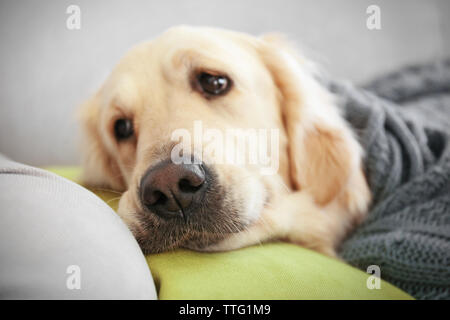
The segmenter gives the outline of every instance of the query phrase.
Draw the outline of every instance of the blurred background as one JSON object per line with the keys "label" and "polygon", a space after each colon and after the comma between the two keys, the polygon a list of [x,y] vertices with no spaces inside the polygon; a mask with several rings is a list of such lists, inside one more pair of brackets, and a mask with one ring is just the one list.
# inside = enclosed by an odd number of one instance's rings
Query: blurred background
{"label": "blurred background", "polygon": [[[429,61],[450,56],[450,0],[404,0],[388,1],[344,0],[231,0],[223,1],[211,0],[113,1],[99,0],[95,1],[57,0],[45,1],[1,0],[0,8],[0,152],[17,161],[37,166],[52,165],[68,165],[80,163],[77,148],[77,125],[75,119],[75,109],[97,89],[123,54],[134,44],[154,37],[173,25],[183,24],[217,26],[258,35],[273,31],[285,33],[301,47],[308,56],[319,63],[332,75],[362,84],[376,76],[405,65]],[[366,27],[367,7],[373,4],[381,8],[381,30],[370,30]],[[81,29],[71,31],[66,27],[67,9],[69,5],[77,5],[81,10]]]}

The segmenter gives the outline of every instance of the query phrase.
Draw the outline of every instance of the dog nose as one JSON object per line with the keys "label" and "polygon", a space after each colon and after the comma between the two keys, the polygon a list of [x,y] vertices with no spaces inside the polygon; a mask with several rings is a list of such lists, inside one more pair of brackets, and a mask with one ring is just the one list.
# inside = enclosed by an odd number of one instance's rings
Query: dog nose
{"label": "dog nose", "polygon": [[205,189],[206,179],[205,171],[201,165],[195,164],[176,164],[169,160],[160,163],[148,169],[141,180],[140,189],[140,198],[142,204],[152,212],[165,219],[177,217],[180,217],[186,220],[190,208],[202,201]]}

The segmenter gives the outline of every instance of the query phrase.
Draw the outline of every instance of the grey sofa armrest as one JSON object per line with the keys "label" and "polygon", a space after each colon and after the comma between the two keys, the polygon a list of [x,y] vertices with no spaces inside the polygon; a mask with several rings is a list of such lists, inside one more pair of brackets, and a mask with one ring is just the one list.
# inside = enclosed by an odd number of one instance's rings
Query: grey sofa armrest
{"label": "grey sofa armrest", "polygon": [[132,235],[120,218],[100,199],[89,191],[76,184],[49,172],[10,161],[0,155],[0,299],[157,299],[153,280],[144,256]]}

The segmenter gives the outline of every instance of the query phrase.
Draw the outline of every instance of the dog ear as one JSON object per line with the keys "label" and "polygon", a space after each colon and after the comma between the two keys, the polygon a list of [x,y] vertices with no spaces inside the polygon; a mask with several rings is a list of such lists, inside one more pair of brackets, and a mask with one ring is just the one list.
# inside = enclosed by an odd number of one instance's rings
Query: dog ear
{"label": "dog ear", "polygon": [[271,75],[279,94],[279,101],[281,113],[288,141],[288,148],[291,184],[294,190],[306,190],[311,194],[318,205],[326,205],[345,191],[354,172],[361,172],[361,151],[349,128],[341,117],[330,93],[317,82],[308,68],[308,62],[300,56],[279,36],[270,35],[262,37],[259,49],[261,56]]}
{"label": "dog ear", "polygon": [[81,177],[83,184],[90,186],[101,186],[115,189],[116,190],[124,190],[125,184],[119,167],[115,159],[111,156],[103,142],[100,130],[101,125],[100,116],[100,111],[99,94],[96,94],[83,104],[78,111],[78,117],[81,127],[81,139],[80,147],[82,155],[82,162],[83,172]]}

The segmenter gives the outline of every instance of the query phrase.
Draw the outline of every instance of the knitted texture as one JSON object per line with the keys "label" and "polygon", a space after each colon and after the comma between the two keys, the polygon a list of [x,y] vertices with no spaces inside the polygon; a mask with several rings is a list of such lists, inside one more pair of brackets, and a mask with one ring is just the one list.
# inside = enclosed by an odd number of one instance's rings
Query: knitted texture
{"label": "knitted texture", "polygon": [[370,265],[378,265],[381,270],[381,277],[419,299],[450,299],[450,111],[450,60],[442,62],[406,68],[378,79],[363,88],[357,88],[348,83],[329,80],[325,81],[330,90],[336,94],[344,115],[353,128],[365,151],[364,163],[366,176],[373,195],[373,202],[367,218],[344,242],[340,249],[340,256],[349,263],[364,270]]}

